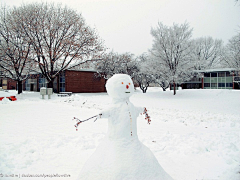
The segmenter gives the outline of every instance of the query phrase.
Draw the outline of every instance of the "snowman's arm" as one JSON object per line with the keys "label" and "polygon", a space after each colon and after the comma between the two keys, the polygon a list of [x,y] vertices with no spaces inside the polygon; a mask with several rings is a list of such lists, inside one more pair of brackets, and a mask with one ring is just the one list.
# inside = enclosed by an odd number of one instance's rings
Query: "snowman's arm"
{"label": "snowman's arm", "polygon": [[72,119],[76,121],[75,127],[77,131],[78,129],[78,127],[81,123],[94,119],[94,123],[97,119],[102,118],[107,118],[109,115],[109,110],[105,110],[99,113],[99,114],[84,120],[79,119],[75,117]]}
{"label": "snowman's arm", "polygon": [[104,110],[102,111],[98,114],[98,118],[108,118],[110,113],[109,112],[108,110]]}
{"label": "snowman's arm", "polygon": [[101,113],[99,113],[97,117],[100,118],[102,118],[103,114]]}
{"label": "snowman's arm", "polygon": [[88,121],[92,119],[95,119],[94,122],[98,119],[98,115],[96,115],[94,116],[84,120],[81,120],[75,117],[74,116],[73,120],[76,120],[76,124],[74,125],[76,129],[76,132],[78,130],[78,126],[82,123]]}
{"label": "snowman's arm", "polygon": [[150,124],[151,120],[149,115],[148,114],[148,109],[147,111],[146,107],[144,107],[143,114],[145,114],[145,120],[147,120],[147,123]]}
{"label": "snowman's arm", "polygon": [[137,115],[142,114],[140,115],[145,115],[145,119],[146,119],[148,124],[150,124],[151,120],[149,115],[148,114],[148,109],[147,111],[146,107],[136,107],[135,106]]}

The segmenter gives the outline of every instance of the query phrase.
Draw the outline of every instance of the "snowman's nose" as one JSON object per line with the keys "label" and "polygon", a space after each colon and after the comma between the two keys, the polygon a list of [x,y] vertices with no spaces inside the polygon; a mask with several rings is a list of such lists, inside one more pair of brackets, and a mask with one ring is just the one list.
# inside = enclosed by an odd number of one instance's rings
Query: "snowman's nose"
{"label": "snowman's nose", "polygon": [[129,87],[127,84],[126,86],[127,90]]}

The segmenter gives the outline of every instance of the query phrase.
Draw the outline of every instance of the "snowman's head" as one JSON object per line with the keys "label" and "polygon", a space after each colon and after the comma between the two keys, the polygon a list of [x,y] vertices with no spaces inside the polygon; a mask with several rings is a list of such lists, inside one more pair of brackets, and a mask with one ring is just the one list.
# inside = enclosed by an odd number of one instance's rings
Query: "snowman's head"
{"label": "snowman's head", "polygon": [[114,99],[124,99],[128,98],[133,94],[134,90],[134,86],[132,80],[129,75],[123,74],[116,74],[109,78],[106,84],[107,93]]}

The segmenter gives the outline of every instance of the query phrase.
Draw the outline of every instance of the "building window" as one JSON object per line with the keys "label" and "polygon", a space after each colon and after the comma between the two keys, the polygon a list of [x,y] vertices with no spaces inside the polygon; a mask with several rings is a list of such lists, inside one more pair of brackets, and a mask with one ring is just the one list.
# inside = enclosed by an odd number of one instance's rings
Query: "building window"
{"label": "building window", "polygon": [[204,77],[210,77],[210,73],[204,73]]}
{"label": "building window", "polygon": [[29,80],[28,78],[25,82],[25,87],[26,91],[30,91],[30,87]]}
{"label": "building window", "polygon": [[8,82],[7,84],[7,79],[3,79],[2,82],[2,89],[7,90],[7,86]]}
{"label": "building window", "polygon": [[233,75],[229,72],[226,72],[226,77],[229,77]]}
{"label": "building window", "polygon": [[58,80],[57,76],[54,80],[53,85],[53,92],[56,92],[54,93],[58,92]]}
{"label": "building window", "polygon": [[211,77],[217,77],[217,73],[211,73]]}
{"label": "building window", "polygon": [[204,83],[204,87],[210,87],[210,83]]}
{"label": "building window", "polygon": [[225,77],[225,72],[219,72],[218,75],[218,77]]}
{"label": "building window", "polygon": [[61,74],[59,80],[60,92],[65,92],[65,78],[64,74]]}
{"label": "building window", "polygon": [[218,87],[225,87],[225,83],[218,83]]}
{"label": "building window", "polygon": [[226,87],[233,87],[233,83],[226,83]]}
{"label": "building window", "polygon": [[43,87],[46,87],[46,79],[42,77],[40,77],[39,80],[39,89]]}
{"label": "building window", "polygon": [[211,87],[213,88],[217,87],[217,83],[211,83]]}

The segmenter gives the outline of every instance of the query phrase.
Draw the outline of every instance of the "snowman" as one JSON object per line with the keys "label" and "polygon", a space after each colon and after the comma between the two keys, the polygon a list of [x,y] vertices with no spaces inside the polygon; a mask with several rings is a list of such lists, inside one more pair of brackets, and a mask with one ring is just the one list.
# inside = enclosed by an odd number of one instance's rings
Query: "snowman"
{"label": "snowman", "polygon": [[164,170],[160,165],[152,152],[144,145],[139,140],[137,134],[137,126],[136,121],[139,114],[145,112],[147,115],[146,108],[136,107],[129,101],[129,97],[134,94],[134,87],[130,76],[123,74],[115,74],[107,81],[106,86],[107,92],[112,99],[112,103],[110,107],[99,114],[99,118],[104,118],[108,119],[108,133],[93,154],[85,164],[79,175],[78,180],[173,180]]}

